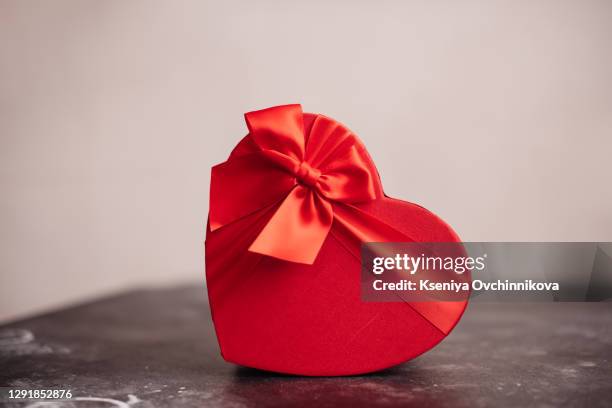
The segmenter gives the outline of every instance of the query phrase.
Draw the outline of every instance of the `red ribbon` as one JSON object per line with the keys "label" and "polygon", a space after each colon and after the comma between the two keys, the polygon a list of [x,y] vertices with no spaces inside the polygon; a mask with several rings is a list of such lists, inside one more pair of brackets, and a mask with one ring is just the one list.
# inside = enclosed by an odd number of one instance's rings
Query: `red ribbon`
{"label": "red ribbon", "polygon": [[318,114],[309,132],[305,132],[301,105],[284,105],[245,114],[249,134],[244,143],[238,146],[227,161],[214,167],[212,171],[210,199],[210,229],[213,231],[259,210],[276,207],[272,215],[249,247],[250,251],[289,261],[307,264],[313,263],[324,241],[335,223],[357,241],[413,241],[399,232],[352,205],[380,198],[384,195],[375,167],[361,141],[350,130],[331,119]]}

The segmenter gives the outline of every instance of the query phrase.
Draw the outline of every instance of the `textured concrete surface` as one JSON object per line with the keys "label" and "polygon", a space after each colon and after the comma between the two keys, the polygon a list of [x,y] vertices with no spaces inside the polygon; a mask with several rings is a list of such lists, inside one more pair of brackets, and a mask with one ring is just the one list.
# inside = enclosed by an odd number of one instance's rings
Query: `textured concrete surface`
{"label": "textured concrete surface", "polygon": [[345,378],[306,378],[278,375],[234,366],[223,361],[219,354],[203,286],[187,286],[160,290],[137,290],[0,327],[0,386],[24,388],[69,388],[79,400],[50,403],[5,403],[5,406],[58,407],[189,407],[226,406],[230,407],[303,406],[331,407],[340,406],[456,406],[460,407],[521,406],[609,406],[612,402],[612,303],[572,303],[504,304],[476,303],[471,305],[455,331],[439,346],[415,360],[379,373]]}

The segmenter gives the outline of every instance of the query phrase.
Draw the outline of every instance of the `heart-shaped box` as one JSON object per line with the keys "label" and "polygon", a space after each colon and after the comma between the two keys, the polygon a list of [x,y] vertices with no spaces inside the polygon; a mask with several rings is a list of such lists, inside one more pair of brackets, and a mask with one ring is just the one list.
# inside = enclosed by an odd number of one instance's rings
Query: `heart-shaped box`
{"label": "heart-shaped box", "polygon": [[[365,302],[361,300],[359,245],[365,241],[459,242],[458,236],[443,220],[420,206],[384,196],[376,168],[360,141],[344,126],[322,115],[302,114],[300,105],[289,105],[246,114],[250,133],[237,145],[227,161],[213,168],[211,184],[211,203],[206,240],[206,277],[211,311],[222,355],[226,361],[245,366],[282,373],[317,376],[353,375],[384,369],[411,359],[432,348],[448,335],[463,314],[468,301],[390,302]],[[291,165],[271,154],[273,165],[261,162],[261,152],[278,149],[288,156],[299,156],[299,147],[292,146],[293,139],[304,139],[301,154],[308,158],[310,145],[317,144],[318,168],[303,164],[304,156]],[[360,169],[366,169],[371,175],[373,197],[365,200],[356,192],[357,200],[334,201],[340,196],[330,190],[356,187],[349,179],[368,184]],[[301,204],[294,206],[285,204],[296,191],[318,191],[324,200],[331,202],[333,220],[326,220],[327,208],[305,193],[297,194]],[[323,237],[319,244],[313,234],[316,229]],[[345,161],[357,162],[359,169],[352,168]],[[339,166],[329,165],[333,160],[345,162]],[[248,166],[240,161],[250,156]],[[284,176],[276,179],[277,172],[283,172]],[[340,173],[350,167],[349,175]]]}

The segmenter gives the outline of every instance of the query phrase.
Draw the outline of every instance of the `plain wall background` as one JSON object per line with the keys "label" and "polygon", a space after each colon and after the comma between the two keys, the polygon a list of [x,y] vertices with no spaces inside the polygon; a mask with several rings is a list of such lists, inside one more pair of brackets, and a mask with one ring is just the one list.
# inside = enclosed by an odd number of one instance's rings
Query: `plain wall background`
{"label": "plain wall background", "polygon": [[306,111],[324,113],[350,126],[364,141],[379,168],[387,194],[426,206],[449,222],[466,241],[612,240],[612,23],[612,2],[604,0],[444,1],[167,1],[0,1],[0,319],[14,318],[137,285],[203,280],[203,245],[211,165],[224,160],[233,146],[246,132],[242,112],[280,104],[300,102]]}

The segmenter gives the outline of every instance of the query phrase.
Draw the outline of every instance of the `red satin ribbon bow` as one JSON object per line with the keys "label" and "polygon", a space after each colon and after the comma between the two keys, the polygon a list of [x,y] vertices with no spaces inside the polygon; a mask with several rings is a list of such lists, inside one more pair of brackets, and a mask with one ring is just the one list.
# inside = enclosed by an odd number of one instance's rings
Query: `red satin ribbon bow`
{"label": "red satin ribbon bow", "polygon": [[392,240],[403,241],[411,240],[352,205],[383,197],[383,191],[375,168],[364,146],[352,132],[333,120],[320,115],[316,117],[309,130],[305,132],[303,113],[300,105],[285,105],[244,114],[250,134],[245,141],[249,148],[235,150],[227,161],[212,168],[209,223],[212,231],[259,210],[276,207],[275,211],[249,247],[250,251],[298,263],[312,264],[335,221],[359,241]]}

